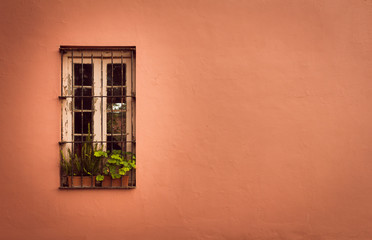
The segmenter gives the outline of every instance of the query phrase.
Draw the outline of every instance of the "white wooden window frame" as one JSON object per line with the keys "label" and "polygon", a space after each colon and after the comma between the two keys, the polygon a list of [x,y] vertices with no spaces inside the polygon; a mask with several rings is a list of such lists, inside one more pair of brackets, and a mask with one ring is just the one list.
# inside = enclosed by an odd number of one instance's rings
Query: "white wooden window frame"
{"label": "white wooden window frame", "polygon": [[[107,66],[110,64],[122,64],[126,66],[126,87],[127,91],[126,96],[126,101],[127,105],[126,110],[126,146],[127,152],[131,152],[135,153],[134,145],[135,137],[135,116],[134,99],[130,96],[135,96],[135,64],[133,51],[82,51],[77,49],[73,51],[73,63],[72,60],[72,51],[67,51],[62,56],[62,92],[62,96],[67,96],[62,103],[62,123],[61,134],[62,142],[65,142],[62,147],[62,151],[67,155],[68,149],[73,149],[73,116],[73,99],[68,96],[73,96],[73,74],[72,70],[73,64],[92,64],[92,60],[91,56],[93,56],[93,90],[92,92],[93,96],[107,96]],[[93,104],[94,108],[93,115],[93,124],[91,132],[94,141],[106,141],[107,139],[107,130],[107,97],[93,98]],[[106,150],[107,145],[103,142],[102,146],[103,150]],[[81,57],[83,54],[83,62]]]}

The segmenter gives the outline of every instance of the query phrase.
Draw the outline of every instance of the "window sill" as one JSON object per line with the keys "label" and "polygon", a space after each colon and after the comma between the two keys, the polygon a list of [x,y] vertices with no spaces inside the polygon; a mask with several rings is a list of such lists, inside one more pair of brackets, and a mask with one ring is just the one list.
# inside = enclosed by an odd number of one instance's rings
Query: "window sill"
{"label": "window sill", "polygon": [[91,190],[96,189],[94,190],[107,189],[111,189],[109,190],[116,189],[134,189],[137,187],[133,186],[124,186],[122,187],[59,187],[60,190]]}

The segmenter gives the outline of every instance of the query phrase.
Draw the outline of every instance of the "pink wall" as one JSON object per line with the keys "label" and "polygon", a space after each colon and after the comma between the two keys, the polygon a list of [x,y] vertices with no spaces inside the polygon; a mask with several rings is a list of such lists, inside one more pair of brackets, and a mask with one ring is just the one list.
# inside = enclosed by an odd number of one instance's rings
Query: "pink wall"
{"label": "pink wall", "polygon": [[[0,3],[0,105],[1,111],[0,160],[0,239],[77,239],[317,239],[372,239],[372,233],[372,0],[318,0],[174,1],[37,1],[4,1]],[[130,191],[59,191],[58,144],[60,136],[60,56],[58,51],[59,45],[102,45],[137,46],[137,126],[138,188]]]}

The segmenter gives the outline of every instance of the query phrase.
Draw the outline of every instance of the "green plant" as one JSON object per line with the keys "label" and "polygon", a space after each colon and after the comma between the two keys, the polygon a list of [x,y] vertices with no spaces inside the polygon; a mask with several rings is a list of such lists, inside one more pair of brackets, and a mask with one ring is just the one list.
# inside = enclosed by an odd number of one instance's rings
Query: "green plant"
{"label": "green plant", "polygon": [[63,173],[63,175],[67,176],[74,175],[78,175],[82,173],[82,168],[79,160],[77,154],[73,155],[70,149],[68,149],[68,159],[65,157],[62,150],[60,151],[61,155],[61,166]]}
{"label": "green plant", "polygon": [[72,150],[68,149],[68,154],[67,159],[64,155],[62,150],[60,151],[61,157],[61,162],[60,162],[62,178],[61,177],[62,184],[64,187],[69,186],[68,176],[74,175],[81,175],[82,171],[81,165],[79,161],[75,160],[77,159],[77,155],[75,153],[75,158],[71,151]]}
{"label": "green plant", "polygon": [[111,175],[112,179],[116,179],[121,177],[122,176],[123,176],[129,171],[134,168],[135,170],[136,166],[136,159],[134,154],[130,152],[125,152],[125,153],[120,150],[113,150],[111,153],[100,150],[99,151],[95,151],[94,156],[100,158],[104,166],[102,170],[102,174],[97,175],[96,178],[97,181],[103,181],[104,179],[104,175]]}
{"label": "green plant", "polygon": [[97,151],[97,144],[93,145],[92,141],[90,128],[90,124],[88,122],[88,135],[85,142],[81,145],[80,153],[73,154],[69,148],[68,151],[68,160],[64,155],[61,149],[61,167],[65,175],[86,175],[90,176],[95,175],[99,172],[99,168],[100,158],[94,156],[92,152]]}
{"label": "green plant", "polygon": [[93,145],[92,141],[90,128],[90,124],[88,122],[88,135],[86,139],[86,140],[82,146],[81,151],[81,159],[79,159],[81,163],[84,174],[85,175],[95,175],[99,172],[99,168],[100,158],[98,158],[93,155],[93,151],[98,151],[97,150],[97,145],[96,143],[93,150]]}

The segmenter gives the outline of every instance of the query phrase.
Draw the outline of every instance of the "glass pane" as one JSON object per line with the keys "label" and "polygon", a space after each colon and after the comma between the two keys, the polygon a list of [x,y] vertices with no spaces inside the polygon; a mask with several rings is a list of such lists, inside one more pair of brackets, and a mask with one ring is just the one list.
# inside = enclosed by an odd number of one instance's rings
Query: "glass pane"
{"label": "glass pane", "polygon": [[[93,131],[92,126],[92,112],[83,112],[83,114],[80,112],[75,112],[74,114],[75,120],[74,118],[75,133],[89,133],[88,128],[90,128],[90,133],[94,132]],[[83,120],[83,124],[82,126],[82,122]]]}
{"label": "glass pane", "polygon": [[107,96],[125,96],[126,92],[124,91],[126,90],[123,86],[123,88],[118,87],[110,88],[110,86],[108,86],[107,89]]}
{"label": "glass pane", "polygon": [[83,70],[85,71],[82,71],[82,64],[74,64],[74,75],[75,85],[80,85],[81,87],[82,81],[82,74],[83,76],[83,84],[86,86],[92,86],[92,78],[93,80],[92,73],[92,64],[83,64]]}
{"label": "glass pane", "polygon": [[[126,66],[124,63],[123,65],[119,64],[108,64],[107,67],[107,86],[120,86],[125,85],[126,80],[125,75],[126,77]],[[113,83],[112,80],[112,70],[113,72]]]}
{"label": "glass pane", "polygon": [[[121,141],[121,136],[113,136],[107,135],[107,141],[108,141],[107,145],[107,149],[108,151],[115,150],[121,150],[125,152],[125,139],[123,135],[123,141]],[[114,142],[109,142],[112,141]]]}
{"label": "glass pane", "polygon": [[[88,110],[92,109],[92,98],[84,98],[76,97],[75,100],[75,109],[81,109],[82,102],[83,100],[83,108],[84,110]],[[75,92],[75,96],[81,96],[83,92],[83,96],[92,96],[92,89],[88,88],[83,88],[83,91],[82,90],[81,88],[78,88],[74,90]]]}
{"label": "glass pane", "polygon": [[112,103],[108,101],[107,107],[107,111],[118,112],[125,111],[126,109],[126,103],[119,103],[121,102],[117,103]]}
{"label": "glass pane", "polygon": [[115,134],[119,134],[123,133],[124,136],[125,134],[125,114],[123,113],[107,113],[107,134],[111,134],[111,133]]}

